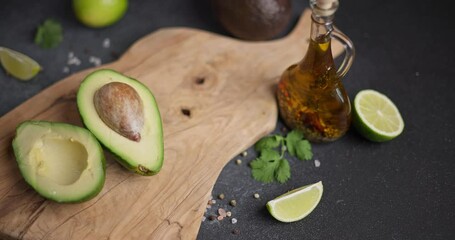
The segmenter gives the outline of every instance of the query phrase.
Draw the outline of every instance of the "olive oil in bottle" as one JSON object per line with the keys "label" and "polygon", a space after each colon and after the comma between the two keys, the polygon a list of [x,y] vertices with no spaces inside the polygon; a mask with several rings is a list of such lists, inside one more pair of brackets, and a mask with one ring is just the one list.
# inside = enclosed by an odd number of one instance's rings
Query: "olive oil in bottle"
{"label": "olive oil in bottle", "polygon": [[[306,55],[300,62],[291,66],[282,74],[277,91],[277,95],[280,114],[286,125],[291,128],[301,130],[307,139],[314,142],[324,142],[333,141],[344,135],[349,128],[351,119],[351,107],[349,98],[340,79],[347,73],[352,63],[354,55],[354,49],[351,41],[344,35],[333,28],[332,22],[334,13],[338,6],[338,0],[309,0],[313,11],[311,31],[311,38]],[[345,59],[340,68],[336,70],[331,50],[331,41],[333,37],[345,45],[346,52]]]}

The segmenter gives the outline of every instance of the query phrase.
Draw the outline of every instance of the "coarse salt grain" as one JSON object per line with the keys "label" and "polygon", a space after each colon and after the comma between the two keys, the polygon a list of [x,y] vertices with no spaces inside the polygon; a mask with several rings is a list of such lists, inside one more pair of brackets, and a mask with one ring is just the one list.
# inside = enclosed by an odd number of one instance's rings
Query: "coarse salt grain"
{"label": "coarse salt grain", "polygon": [[69,58],[67,62],[68,65],[74,65],[79,66],[81,63],[80,59],[76,58],[78,57],[72,57],[74,58]]}
{"label": "coarse salt grain", "polygon": [[111,44],[110,43],[110,39],[108,38],[106,38],[104,39],[102,44],[103,48],[109,48]]}
{"label": "coarse salt grain", "polygon": [[315,161],[314,159],[314,163],[315,167],[320,167],[321,164],[320,161],[316,159]]}
{"label": "coarse salt grain", "polygon": [[232,224],[236,224],[237,223],[237,219],[236,218],[232,218],[231,221]]}
{"label": "coarse salt grain", "polygon": [[222,208],[219,208],[218,210],[218,214],[223,217],[226,217],[227,215],[226,211]]}
{"label": "coarse salt grain", "polygon": [[89,62],[94,64],[96,66],[100,66],[101,64],[101,59],[97,57],[91,56],[89,58]]}
{"label": "coarse salt grain", "polygon": [[81,63],[80,59],[75,56],[73,51],[68,53],[67,65],[75,65],[77,66],[81,64]]}

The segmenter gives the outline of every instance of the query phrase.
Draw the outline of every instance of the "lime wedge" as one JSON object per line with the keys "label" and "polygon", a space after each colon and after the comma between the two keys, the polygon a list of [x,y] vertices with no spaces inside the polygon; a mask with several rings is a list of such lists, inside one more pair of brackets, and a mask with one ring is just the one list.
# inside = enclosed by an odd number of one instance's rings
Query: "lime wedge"
{"label": "lime wedge", "polygon": [[6,72],[10,74],[14,77],[20,80],[25,80],[23,81],[29,80],[36,76],[39,71],[41,70],[41,66],[34,60],[27,56],[23,54],[7,48],[0,47],[0,60],[1,64],[6,71]]}
{"label": "lime wedge", "polygon": [[404,122],[398,109],[392,101],[386,96],[374,90],[361,90],[356,96],[354,100],[354,105],[353,124],[360,134],[371,141],[382,142],[391,140],[400,135],[404,128]]}
{"label": "lime wedge", "polygon": [[318,204],[322,196],[323,192],[323,186],[321,181],[310,185],[305,186],[295,189],[272,200],[267,203],[267,208],[271,215],[276,219],[282,222],[292,222],[297,221],[302,219],[312,212]]}

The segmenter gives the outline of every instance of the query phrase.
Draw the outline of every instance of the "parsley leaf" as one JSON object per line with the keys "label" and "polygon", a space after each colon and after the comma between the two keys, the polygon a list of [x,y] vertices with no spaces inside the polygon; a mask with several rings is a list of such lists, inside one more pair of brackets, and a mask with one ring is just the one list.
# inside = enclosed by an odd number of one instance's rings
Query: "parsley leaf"
{"label": "parsley leaf", "polygon": [[302,140],[296,143],[296,153],[297,157],[301,160],[310,160],[313,156],[311,145],[308,140]]}
{"label": "parsley leaf", "polygon": [[59,22],[56,21],[51,19],[47,19],[43,24],[38,27],[35,37],[34,42],[39,46],[46,49],[53,48],[59,45],[63,38],[62,28]]}
{"label": "parsley leaf", "polygon": [[260,152],[265,149],[271,149],[279,146],[283,138],[281,136],[277,135],[271,135],[273,136],[268,136],[261,139],[255,144],[255,150],[259,152]]}
{"label": "parsley leaf", "polygon": [[265,183],[269,183],[274,181],[276,169],[279,167],[281,158],[278,152],[274,150],[268,149],[264,149],[261,153],[260,157],[252,161],[250,165],[252,168],[252,174],[253,178],[257,180]]}
{"label": "parsley leaf", "polygon": [[[289,154],[296,157],[301,160],[310,160],[313,156],[310,142],[304,138],[303,133],[294,129],[293,131],[289,132],[286,137],[278,135],[273,135],[265,137],[258,141],[255,145],[255,150],[260,154],[258,158],[250,162],[250,166],[252,169],[252,175],[255,180],[266,183],[277,181],[280,183],[284,183],[291,178],[291,174],[290,165],[288,160],[283,157],[287,149]],[[281,145],[281,154],[275,149]]]}
{"label": "parsley leaf", "polygon": [[275,171],[275,177],[277,181],[281,183],[285,183],[290,177],[291,175],[290,166],[288,160],[284,159],[281,159],[278,167]]}
{"label": "parsley leaf", "polygon": [[296,130],[292,130],[294,131],[289,132],[286,137],[286,146],[288,151],[291,156],[296,156],[296,153],[297,143],[304,138],[304,136],[302,132]]}

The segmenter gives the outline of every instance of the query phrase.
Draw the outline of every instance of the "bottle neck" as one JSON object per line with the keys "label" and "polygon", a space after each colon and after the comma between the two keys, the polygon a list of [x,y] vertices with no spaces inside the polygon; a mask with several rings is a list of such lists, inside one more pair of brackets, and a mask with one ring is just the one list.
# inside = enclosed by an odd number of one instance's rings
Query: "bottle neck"
{"label": "bottle neck", "polygon": [[338,8],[339,2],[338,0],[309,0],[309,3],[312,10],[311,39],[318,43],[323,43],[330,42],[331,37],[331,33],[333,30],[333,23],[334,15]]}
{"label": "bottle neck", "polygon": [[321,17],[314,14],[312,15],[311,32],[311,39],[316,42],[319,43],[330,43],[331,38],[331,34],[333,30],[333,24],[332,24],[334,16],[333,15]]}
{"label": "bottle neck", "polygon": [[331,50],[331,34],[333,30],[333,27],[332,23],[333,15],[327,17],[323,17],[312,15],[311,32],[311,39],[305,56],[299,64],[300,69],[303,71],[310,71],[314,81],[319,81],[318,84],[327,83],[327,79],[337,80],[336,76],[336,71]]}

